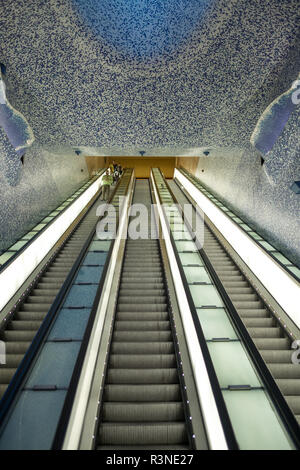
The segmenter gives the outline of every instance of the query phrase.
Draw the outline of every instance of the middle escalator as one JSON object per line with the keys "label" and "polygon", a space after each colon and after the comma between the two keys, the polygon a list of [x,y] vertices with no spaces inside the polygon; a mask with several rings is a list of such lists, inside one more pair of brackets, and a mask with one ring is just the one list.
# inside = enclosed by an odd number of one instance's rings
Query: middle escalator
{"label": "middle escalator", "polygon": [[151,198],[148,180],[137,180],[133,203],[137,202],[147,207],[149,216],[148,222],[149,232],[143,234],[148,238],[134,240],[129,238],[126,244],[110,350],[109,361],[105,382],[97,446],[98,450],[114,449],[191,449],[191,444],[188,432],[172,331],[169,314],[170,306],[165,280],[164,270],[158,241],[150,239],[150,226]]}

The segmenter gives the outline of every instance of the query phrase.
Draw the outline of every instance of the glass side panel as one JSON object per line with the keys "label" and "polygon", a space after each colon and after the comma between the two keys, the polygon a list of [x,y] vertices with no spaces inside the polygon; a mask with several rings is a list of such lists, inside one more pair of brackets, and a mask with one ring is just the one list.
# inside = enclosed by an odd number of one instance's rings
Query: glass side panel
{"label": "glass side panel", "polygon": [[88,249],[88,251],[108,251],[110,247],[111,243],[110,241],[93,241],[90,245]]}
{"label": "glass side panel", "polygon": [[172,229],[172,232],[174,240],[192,240],[192,237],[189,232],[185,230],[186,231],[173,231]]}
{"label": "glass side panel", "polygon": [[180,252],[189,251],[197,251],[197,248],[194,242],[190,241],[176,241],[175,243],[178,251]]}
{"label": "glass side panel", "polygon": [[196,265],[203,266],[203,262],[201,256],[197,253],[179,253],[179,255],[181,262],[183,266],[188,265]]}
{"label": "glass side panel", "polygon": [[222,387],[226,388],[231,385],[249,385],[253,387],[260,387],[261,385],[244,349],[240,342],[217,342],[215,343],[208,343],[208,347],[221,388]]}
{"label": "glass side panel", "polygon": [[70,290],[68,294],[65,302],[63,307],[80,307],[85,308],[92,307],[98,286],[96,285],[73,285]]}
{"label": "glass side panel", "polygon": [[81,344],[80,342],[74,342],[53,343],[51,342],[45,343],[30,375],[29,380],[25,383],[25,388],[32,388],[35,386],[55,385],[59,388],[68,388],[73,371],[74,366]]}
{"label": "glass side panel", "polygon": [[84,265],[104,265],[107,257],[107,252],[89,252],[84,259],[83,264]]}
{"label": "glass side panel", "polygon": [[[19,400],[10,417],[10,419],[0,439],[0,449],[5,450],[43,450],[50,449],[67,392],[64,390],[58,390],[54,391],[22,391]],[[20,428],[24,432],[18,432]]]}
{"label": "glass side panel", "polygon": [[197,313],[205,336],[206,340],[209,340],[215,338],[222,338],[237,339],[237,336],[233,327],[226,313],[225,309],[220,308],[218,309],[197,309]]}
{"label": "glass side panel", "polygon": [[188,283],[201,282],[211,284],[211,280],[207,273],[206,269],[203,267],[190,267],[184,266],[186,267],[183,267],[187,280]]}
{"label": "glass side panel", "polygon": [[56,339],[65,339],[82,340],[89,317],[91,309],[61,309],[57,318],[51,330],[48,340],[49,341]]}
{"label": "glass side panel", "polygon": [[250,391],[223,391],[223,394],[237,440],[239,445],[242,450],[285,450],[292,449],[293,447],[282,428],[272,407],[263,390],[252,390]]}
{"label": "glass side panel", "polygon": [[102,275],[103,267],[101,266],[94,267],[90,266],[82,266],[79,270],[74,282],[75,283],[93,283],[98,285],[101,275]]}
{"label": "glass side panel", "polygon": [[196,307],[207,306],[220,307],[224,307],[221,299],[216,288],[212,285],[195,285],[197,286],[190,285],[189,287]]}

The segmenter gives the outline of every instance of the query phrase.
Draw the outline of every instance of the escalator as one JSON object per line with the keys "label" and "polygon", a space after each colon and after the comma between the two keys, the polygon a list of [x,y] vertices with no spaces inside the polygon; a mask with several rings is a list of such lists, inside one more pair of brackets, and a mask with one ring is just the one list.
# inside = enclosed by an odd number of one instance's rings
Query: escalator
{"label": "escalator", "polygon": [[37,281],[24,292],[24,297],[14,312],[8,318],[6,322],[0,329],[0,340],[5,341],[6,351],[6,364],[0,365],[0,401],[3,396],[16,371],[47,314],[53,302],[72,268],[92,229],[97,221],[96,210],[100,202],[98,196],[88,211],[81,219],[53,258],[41,273]]}
{"label": "escalator", "polygon": [[[173,334],[170,319],[170,303],[165,281],[164,267],[162,263],[159,241],[148,238],[131,239],[129,235],[126,244],[118,294],[114,324],[110,347],[109,361],[106,372],[97,441],[97,450],[120,449],[192,449],[183,400]],[[142,236],[150,236],[151,195],[148,180],[137,180],[133,202],[144,204],[148,210],[148,227]]]}
{"label": "escalator", "polygon": [[[300,369],[298,364],[293,364],[291,360],[292,354],[291,343],[296,338],[291,338],[257,290],[247,278],[222,244],[209,225],[204,224],[204,244],[203,249],[225,289],[230,299],[260,354],[264,360],[277,385],[299,425],[300,425]],[[180,205],[190,204],[189,200],[174,181],[169,181],[168,184]]]}

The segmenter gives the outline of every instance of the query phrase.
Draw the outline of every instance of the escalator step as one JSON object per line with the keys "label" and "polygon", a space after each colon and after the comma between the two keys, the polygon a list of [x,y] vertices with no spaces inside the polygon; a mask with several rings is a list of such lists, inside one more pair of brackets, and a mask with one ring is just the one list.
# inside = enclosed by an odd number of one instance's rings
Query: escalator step
{"label": "escalator step", "polygon": [[270,363],[284,363],[289,364],[291,363],[292,351],[288,350],[260,350],[260,352],[265,362]]}
{"label": "escalator step", "polygon": [[142,369],[148,369],[157,368],[161,369],[168,368],[176,368],[176,360],[174,354],[141,354],[137,355],[129,354],[110,354],[109,361],[109,367],[112,368]]}
{"label": "escalator step", "polygon": [[111,353],[114,354],[174,354],[174,347],[173,342],[169,341],[170,342],[154,342],[150,343],[146,342],[141,342],[133,343],[135,342],[124,343],[117,341],[113,341],[111,347]]}
{"label": "escalator step", "polygon": [[282,332],[280,328],[276,327],[272,327],[266,328],[261,327],[254,328],[256,327],[249,327],[248,330],[252,338],[278,338],[282,337]]}
{"label": "escalator step", "polygon": [[15,320],[20,321],[41,321],[44,319],[47,312],[46,313],[40,312],[19,311],[15,314],[14,318]]}
{"label": "escalator step", "polygon": [[120,321],[167,321],[169,318],[169,314],[170,313],[161,311],[159,312],[118,312],[117,316],[117,320]]}
{"label": "escalator step", "polygon": [[147,303],[144,304],[140,303],[139,304],[135,303],[121,303],[123,304],[118,304],[117,308],[117,312],[144,312],[142,311],[149,312],[165,312],[167,309],[167,304],[165,303],[159,303],[155,304]]}
{"label": "escalator step", "polygon": [[166,331],[170,330],[170,325],[169,321],[148,321],[144,320],[141,312],[141,321],[115,321],[115,331],[132,331],[130,332],[139,331]]}
{"label": "escalator step", "polygon": [[14,368],[16,369],[19,365],[24,356],[24,354],[17,354],[9,353],[11,354],[6,354],[6,364],[1,364],[0,366],[1,370],[3,368],[13,369]]}
{"label": "escalator step", "polygon": [[107,384],[165,384],[178,383],[178,373],[176,368],[158,369],[147,369],[143,370],[139,369],[126,369],[108,369],[107,380]]}
{"label": "escalator step", "polygon": [[31,331],[38,330],[42,322],[40,321],[22,321],[12,320],[8,325],[8,329],[10,330],[17,331],[15,330],[22,331]]}
{"label": "escalator step", "polygon": [[101,437],[101,444],[104,445],[108,444],[113,445],[151,445],[155,446],[156,444],[161,446],[181,444],[187,443],[187,436],[184,422],[180,423],[147,423],[143,424],[109,423],[102,423],[99,428],[99,434]]}
{"label": "escalator step", "polygon": [[181,400],[180,386],[177,384],[154,384],[156,385],[148,384],[147,385],[139,384],[131,385],[127,384],[123,385],[115,384],[106,384],[104,391],[104,401],[115,402],[143,402],[147,399],[148,402],[168,402]]}
{"label": "escalator step", "polygon": [[276,379],[276,382],[281,391],[285,396],[292,395],[300,395],[300,380],[298,379]]}
{"label": "escalator step", "polygon": [[9,341],[16,342],[27,342],[31,342],[36,334],[36,331],[27,331],[9,330],[5,330],[2,334],[3,340],[9,342]]}
{"label": "escalator step", "polygon": [[276,324],[275,320],[272,318],[247,318],[243,317],[243,321],[246,327],[265,327],[263,328],[272,327],[276,325]]}
{"label": "escalator step", "polygon": [[150,403],[146,402],[134,403],[123,402],[117,403],[105,402],[102,411],[103,415],[102,418],[104,422],[130,422],[132,423],[141,422],[145,423],[150,422],[180,422],[184,421],[184,417],[183,404],[180,402],[174,402]]}
{"label": "escalator step", "polygon": [[300,379],[300,368],[298,364],[276,364],[270,363],[268,366],[274,378],[279,379]]}
{"label": "escalator step", "polygon": [[253,338],[253,340],[259,350],[276,350],[274,349],[280,350],[289,349],[290,347],[291,341],[287,338]]}
{"label": "escalator step", "polygon": [[138,331],[134,332],[126,331],[119,331],[113,333],[113,341],[130,342],[167,342],[172,341],[172,336],[171,331]]}

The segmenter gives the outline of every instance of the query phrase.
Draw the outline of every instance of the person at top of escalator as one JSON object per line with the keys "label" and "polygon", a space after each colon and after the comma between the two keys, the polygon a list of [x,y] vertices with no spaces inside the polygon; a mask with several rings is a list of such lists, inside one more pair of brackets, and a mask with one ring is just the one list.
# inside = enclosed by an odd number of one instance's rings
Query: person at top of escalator
{"label": "person at top of escalator", "polygon": [[102,179],[102,191],[100,199],[103,200],[108,200],[110,192],[110,187],[113,182],[113,178],[111,174],[110,173],[109,169],[107,169],[105,174]]}

